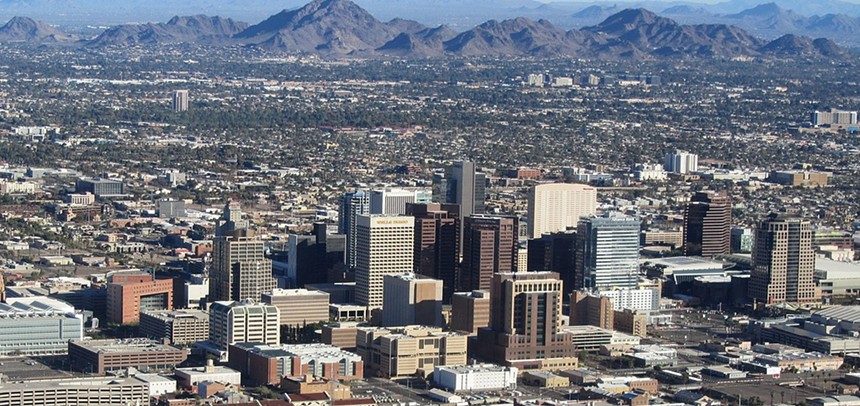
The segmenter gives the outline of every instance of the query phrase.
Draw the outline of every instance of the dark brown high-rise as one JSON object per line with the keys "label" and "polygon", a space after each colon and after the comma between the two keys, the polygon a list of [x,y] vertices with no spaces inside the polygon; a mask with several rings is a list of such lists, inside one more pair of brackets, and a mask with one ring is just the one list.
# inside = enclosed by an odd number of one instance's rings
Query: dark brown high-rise
{"label": "dark brown high-rise", "polygon": [[684,221],[684,255],[689,256],[702,256],[709,257],[730,253],[731,247],[732,201],[725,193],[707,192],[697,192],[685,208]]}
{"label": "dark brown high-rise", "polygon": [[459,205],[453,204],[420,204],[406,203],[406,215],[415,217],[414,246],[414,273],[443,281],[443,301],[448,303],[457,286],[457,269],[460,254],[459,249],[460,245],[459,236]]}
{"label": "dark brown high-rise", "polygon": [[464,291],[481,290],[490,290],[493,274],[515,272],[517,268],[517,259],[518,247],[517,243],[518,219],[514,217],[505,217],[482,215],[466,216],[464,221],[463,244],[462,282]]}

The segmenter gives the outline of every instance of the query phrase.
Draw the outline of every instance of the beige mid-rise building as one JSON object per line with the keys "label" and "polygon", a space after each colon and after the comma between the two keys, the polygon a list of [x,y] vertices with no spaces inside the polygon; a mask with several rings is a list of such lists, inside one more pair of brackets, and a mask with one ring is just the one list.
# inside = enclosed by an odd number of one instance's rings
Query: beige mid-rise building
{"label": "beige mid-rise building", "polygon": [[250,301],[236,302],[214,302],[209,310],[210,320],[210,328],[209,341],[224,350],[231,344],[239,342],[251,342],[277,345],[280,341],[280,313],[277,307],[272,305],[254,303]]}
{"label": "beige mid-rise building", "polygon": [[448,366],[465,365],[467,361],[467,344],[468,336],[462,333],[446,332],[440,328],[424,326],[407,326],[395,329],[373,328],[359,328],[357,335],[357,352],[364,360],[372,375],[390,378],[411,376],[417,373],[430,374],[436,366]]}
{"label": "beige mid-rise building", "polygon": [[411,273],[398,275],[385,275],[384,280],[384,304],[382,314],[382,325],[387,327],[391,326],[422,325],[442,326],[444,322],[442,315],[442,309],[443,281],[424,277]]}
{"label": "beige mid-rise building", "polygon": [[280,312],[280,325],[299,326],[321,322],[325,322],[329,320],[329,294],[321,291],[302,289],[275,289],[271,292],[262,294],[262,303],[273,305],[277,307]]}

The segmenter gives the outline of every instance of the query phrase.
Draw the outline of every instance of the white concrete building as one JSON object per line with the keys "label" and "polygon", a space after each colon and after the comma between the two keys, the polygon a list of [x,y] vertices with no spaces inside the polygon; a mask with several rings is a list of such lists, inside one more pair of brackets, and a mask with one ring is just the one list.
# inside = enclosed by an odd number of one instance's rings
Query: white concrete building
{"label": "white concrete building", "polygon": [[598,296],[607,297],[612,300],[614,310],[632,309],[647,312],[656,311],[660,309],[660,291],[656,288],[640,288],[636,289],[627,289],[599,290],[597,293]]}
{"label": "white concrete building", "polygon": [[668,153],[665,158],[664,165],[664,169],[668,172],[679,174],[686,174],[698,171],[698,155],[677,149],[676,151]]}
{"label": "white concrete building", "polygon": [[434,383],[439,386],[453,392],[516,389],[518,368],[501,366],[492,364],[480,364],[478,365],[452,366],[439,366],[435,367],[433,375]]}

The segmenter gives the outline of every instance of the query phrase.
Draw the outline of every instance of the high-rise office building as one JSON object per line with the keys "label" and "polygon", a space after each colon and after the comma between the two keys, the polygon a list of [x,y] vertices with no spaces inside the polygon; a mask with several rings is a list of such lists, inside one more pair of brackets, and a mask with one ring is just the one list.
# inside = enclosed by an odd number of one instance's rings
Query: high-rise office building
{"label": "high-rise office building", "polygon": [[706,192],[696,192],[686,206],[684,214],[684,242],[683,247],[685,256],[701,256],[710,257],[723,254],[729,254],[731,250],[732,202],[730,197],[726,193]]}
{"label": "high-rise office building", "polygon": [[370,198],[368,194],[360,190],[347,193],[341,198],[339,212],[338,233],[346,235],[346,247],[345,262],[349,269],[354,269],[356,265],[356,258],[355,254],[357,233],[356,235],[356,220],[358,216],[370,214]]}
{"label": "high-rise office building", "polygon": [[639,246],[640,222],[638,218],[617,213],[608,213],[601,216],[593,216],[584,218],[580,221],[577,233],[577,242],[575,288],[602,289],[625,288],[633,288],[637,286],[639,270]]}
{"label": "high-rise office building", "polygon": [[209,302],[220,301],[238,301],[249,299],[259,302],[263,293],[270,292],[278,285],[272,273],[272,263],[264,254],[265,247],[263,241],[253,236],[253,232],[249,230],[235,230],[225,235],[217,236],[213,242],[213,258],[210,274],[210,289]]}
{"label": "high-rise office building", "polygon": [[454,204],[406,204],[406,215],[415,217],[414,262],[414,273],[443,281],[443,298],[447,303],[457,286],[457,270],[460,258],[459,243],[460,231],[459,206]]}
{"label": "high-rise office building", "polygon": [[427,192],[422,190],[411,190],[392,188],[371,191],[370,198],[370,214],[378,214],[401,215],[405,214],[407,205],[426,201]]}
{"label": "high-rise office building", "polygon": [[563,282],[563,293],[567,294],[573,290],[575,285],[576,255],[576,248],[577,234],[573,231],[566,231],[557,233],[543,234],[540,238],[528,240],[528,260],[527,271],[539,271],[554,272],[558,274]]}
{"label": "high-rise office building", "polygon": [[540,238],[542,234],[563,231],[569,228],[575,228],[581,217],[595,214],[597,203],[597,195],[596,188],[587,185],[575,184],[556,183],[554,184],[542,184],[534,186],[530,189],[528,197],[528,220],[529,238]]}
{"label": "high-rise office building", "polygon": [[177,90],[173,93],[172,106],[174,112],[184,112],[188,110],[189,106],[189,90]]}
{"label": "high-rise office building", "polygon": [[414,268],[413,264],[414,230],[414,218],[409,216],[361,215],[356,217],[356,291],[355,295],[357,303],[372,309],[382,308],[384,295],[383,284],[384,275],[396,275],[411,272]]}
{"label": "high-rise office building", "polygon": [[326,283],[336,278],[331,277],[345,272],[344,258],[345,252],[346,236],[339,234],[328,234],[327,230],[328,226],[324,223],[314,223],[313,235],[289,235],[286,254],[286,270],[287,286],[300,287],[310,284]]}
{"label": "high-rise office building", "polygon": [[759,303],[768,305],[787,302],[801,304],[820,302],[820,293],[816,289],[814,280],[815,264],[815,254],[812,247],[813,231],[809,221],[800,218],[771,214],[768,218],[760,223],[755,232],[755,239],[752,254],[752,268],[749,286],[749,297]]}
{"label": "high-rise office building", "polygon": [[384,295],[383,302],[382,325],[385,327],[414,325],[443,326],[442,307],[442,281],[429,278],[423,278],[413,273],[408,273],[399,275],[384,275],[383,286]]}
{"label": "high-rise office building", "polygon": [[500,273],[493,276],[491,296],[491,320],[489,328],[480,329],[478,333],[478,355],[493,362],[524,369],[567,369],[577,366],[576,348],[569,333],[562,332],[562,284],[556,273],[540,272],[527,272],[525,273]]}
{"label": "high-rise office building", "polygon": [[664,169],[668,172],[679,174],[685,174],[697,171],[698,169],[698,155],[681,150],[677,150],[667,154],[664,161]]}
{"label": "high-rise office building", "polygon": [[506,217],[483,215],[473,215],[465,218],[464,222],[463,243],[462,281],[464,290],[489,290],[493,274],[515,272],[517,268],[518,250],[518,219],[514,217]]}
{"label": "high-rise office building", "polygon": [[486,175],[477,171],[474,162],[466,161],[456,161],[445,170],[444,176],[434,178],[434,191],[437,195],[435,200],[460,206],[460,212],[461,228],[465,217],[474,214],[481,214],[485,212],[486,187]]}

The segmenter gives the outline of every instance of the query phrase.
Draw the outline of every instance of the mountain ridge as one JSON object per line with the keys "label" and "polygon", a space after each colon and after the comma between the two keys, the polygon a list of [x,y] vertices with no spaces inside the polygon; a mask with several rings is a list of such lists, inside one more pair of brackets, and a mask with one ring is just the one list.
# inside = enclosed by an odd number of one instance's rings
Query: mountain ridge
{"label": "mountain ridge", "polygon": [[[155,46],[167,44],[195,44],[215,46],[238,45],[294,54],[310,54],[333,58],[357,56],[442,57],[505,57],[587,57],[611,59],[628,58],[705,57],[772,56],[776,57],[801,56],[813,58],[840,58],[846,53],[830,40],[816,39],[795,35],[771,41],[763,40],[740,28],[725,24],[682,24],[642,8],[625,9],[611,15],[598,24],[580,29],[564,30],[548,20],[522,17],[499,20],[490,20],[459,33],[444,25],[432,28],[415,21],[396,18],[384,23],[350,0],[314,0],[299,8],[281,11],[253,25],[222,18],[199,15],[187,17],[174,17],[165,23],[127,24],[112,27],[94,39],[82,42],[89,47]],[[776,12],[792,16],[770,3],[743,15],[770,15]]]}

